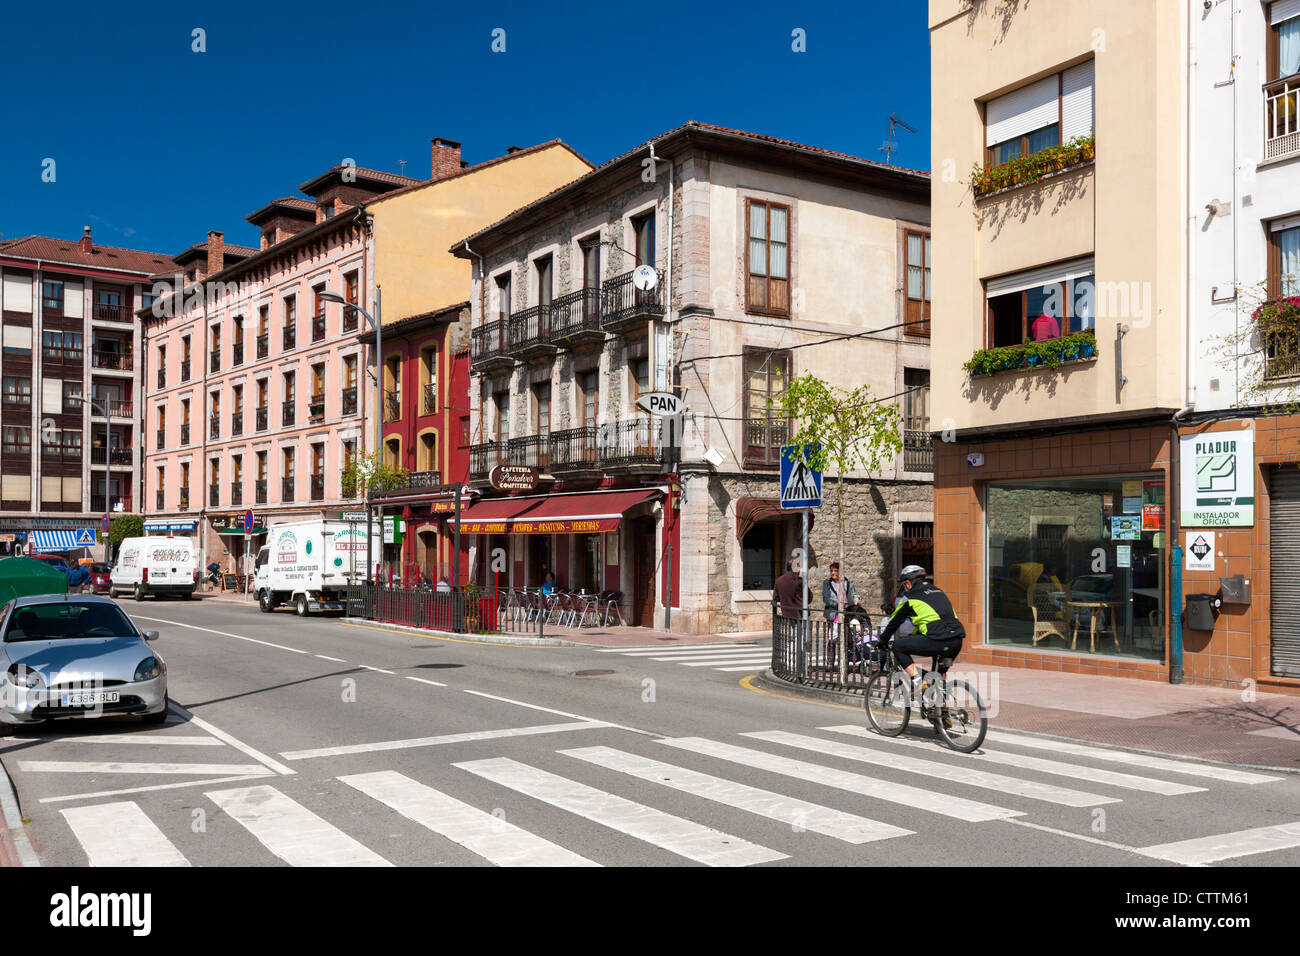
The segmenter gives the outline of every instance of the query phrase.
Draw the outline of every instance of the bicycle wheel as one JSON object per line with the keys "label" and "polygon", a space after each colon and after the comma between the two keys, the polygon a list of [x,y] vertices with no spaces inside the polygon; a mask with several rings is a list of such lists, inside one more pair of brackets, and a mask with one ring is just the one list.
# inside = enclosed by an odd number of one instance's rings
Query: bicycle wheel
{"label": "bicycle wheel", "polygon": [[943,720],[936,720],[936,727],[940,735],[951,748],[961,753],[971,753],[978,749],[983,742],[987,731],[987,712],[984,704],[976,691],[965,681],[956,680],[947,683],[944,704],[947,714],[947,723]]}
{"label": "bicycle wheel", "polygon": [[905,679],[900,679],[901,671],[886,670],[875,673],[868,682],[865,693],[865,704],[869,721],[873,728],[883,735],[892,737],[901,734],[907,727],[910,715],[910,697],[905,688]]}

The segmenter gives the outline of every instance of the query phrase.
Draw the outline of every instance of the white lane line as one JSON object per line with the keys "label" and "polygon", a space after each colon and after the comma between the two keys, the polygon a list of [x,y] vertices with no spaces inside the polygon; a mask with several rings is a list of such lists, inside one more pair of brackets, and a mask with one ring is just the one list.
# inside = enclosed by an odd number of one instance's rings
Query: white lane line
{"label": "white lane line", "polygon": [[743,866],[785,859],[786,855],[696,823],[506,758],[455,763],[457,767],[511,789],[691,860],[711,866]]}
{"label": "white lane line", "polygon": [[409,819],[454,842],[496,865],[514,867],[555,866],[599,866],[594,862],[491,814],[478,809],[394,771],[381,771],[338,777],[340,781],[379,801]]}
{"label": "white lane line", "polygon": [[70,794],[60,796],[41,798],[40,803],[70,802],[91,799],[199,786],[232,782],[239,782],[257,779],[265,779],[270,775],[259,768],[259,773],[252,775],[226,776],[195,780],[187,780],[182,782],[85,793]]}
{"label": "white lane line", "polygon": [[1278,776],[1182,761],[1143,754],[1086,746],[1056,739],[1009,734],[1004,732],[990,732],[985,740],[1005,745],[1050,750],[1060,754],[1067,754],[1196,776],[1243,784],[1256,784],[1282,780]]}
{"label": "white lane line", "polygon": [[173,700],[170,704],[171,709],[199,728],[239,750],[276,773],[283,775],[293,775],[295,771],[241,741],[210,723],[192,714],[185,708]]}
{"label": "white lane line", "polygon": [[752,656],[760,654],[771,654],[768,649],[757,647],[749,646],[730,650],[689,651],[650,653],[642,655],[636,655],[652,660],[663,661],[701,659],[717,657],[746,656]]}
{"label": "white lane line", "polygon": [[53,761],[18,761],[19,767],[23,772],[40,773],[102,773],[125,774],[173,774],[269,776],[270,772],[259,764],[240,765],[234,764],[88,761]]}
{"label": "white lane line", "polygon": [[321,659],[333,662],[342,663],[348,663],[343,659],[336,658],[320,654],[315,654],[314,656]]}
{"label": "white lane line", "polygon": [[137,615],[130,615],[132,618],[175,626],[229,637],[252,643],[300,654],[309,654],[312,652],[232,633],[180,622]]}
{"label": "white lane line", "polygon": [[789,746],[916,775],[931,777],[973,787],[987,789],[1069,807],[1087,807],[1122,802],[1121,799],[979,770],[968,766],[920,759],[900,754],[846,744],[841,742],[781,731],[748,732],[741,736]]}
{"label": "white lane line", "polygon": [[630,656],[647,655],[654,653],[662,653],[679,650],[706,650],[722,648],[731,648],[738,645],[731,643],[714,643],[712,644],[680,644],[676,645],[668,644],[661,646],[643,646],[623,648],[608,648],[598,649],[598,653],[626,654]]}
{"label": "white lane line", "polygon": [[1006,819],[1006,823],[1022,826],[1076,840],[1132,853],[1140,853],[1141,851],[1133,847],[1104,840],[1079,833],[1055,828],[1018,819]]}
{"label": "white lane line", "polygon": [[767,659],[758,663],[751,663],[743,666],[735,667],[716,667],[715,670],[723,672],[731,672],[754,671],[756,667],[769,663],[771,659]]}
{"label": "white lane line", "polygon": [[206,796],[246,829],[273,854],[293,866],[392,866],[389,862],[289,797],[270,786],[261,786],[206,792]]}
{"label": "white lane line", "polygon": [[530,709],[578,720],[587,721],[600,726],[623,730],[647,736],[657,736],[654,732],[617,724],[600,721],[585,716],[508,698],[470,689],[464,689],[465,693]]}
{"label": "white lane line", "polygon": [[747,664],[751,666],[765,663],[769,663],[771,659],[770,655],[760,656],[762,657],[722,659],[703,661],[680,662],[682,666],[693,667],[716,667],[723,664]]}
{"label": "white lane line", "polygon": [[119,866],[164,866],[181,867],[190,866],[189,862],[134,801],[125,801],[60,810],[84,850],[92,867]]}
{"label": "white lane line", "polygon": [[[973,761],[986,761],[1140,791],[1171,796],[1205,791],[1206,788],[1058,761],[1026,755],[981,749],[979,754],[971,757]],[[852,735],[885,743],[880,737],[862,727],[854,725],[840,725],[818,728],[822,730]],[[924,741],[895,738],[889,741],[889,746],[903,746],[935,752],[935,744]]]}
{"label": "white lane line", "polygon": [[817,784],[831,787],[971,822],[977,822],[1021,816],[1023,812],[828,767],[702,738],[659,738],[658,743]]}
{"label": "white lane line", "polygon": [[395,675],[393,671],[371,666],[358,664],[357,667],[371,671],[373,671],[389,675]]}
{"label": "white lane line", "polygon": [[495,730],[469,732],[427,737],[320,748],[282,753],[282,757],[287,760],[300,760],[324,757],[441,745],[513,737],[586,730],[614,726],[599,722],[582,721],[573,723],[553,724]]}
{"label": "white lane line", "polygon": [[860,844],[893,837],[911,835],[912,831],[827,807],[655,760],[605,747],[592,747],[558,751],[563,754],[648,781],[661,784],[686,793],[762,816],[800,830],[809,830],[853,844]]}
{"label": "white lane line", "polygon": [[136,734],[68,736],[48,739],[48,744],[70,743],[77,744],[84,743],[102,744],[196,746],[224,746],[224,742],[209,736],[181,735],[136,733]]}
{"label": "white lane line", "polygon": [[1249,829],[1200,838],[1179,841],[1135,849],[1142,855],[1186,865],[1205,865],[1213,862],[1300,846],[1300,822]]}
{"label": "white lane line", "polygon": [[449,686],[444,683],[409,675],[405,675],[406,679],[438,687],[444,687]]}

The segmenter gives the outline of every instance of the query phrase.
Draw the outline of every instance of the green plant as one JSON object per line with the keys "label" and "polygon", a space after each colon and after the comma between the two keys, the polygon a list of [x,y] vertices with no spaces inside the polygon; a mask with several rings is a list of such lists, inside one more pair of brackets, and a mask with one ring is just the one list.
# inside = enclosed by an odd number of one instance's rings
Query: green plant
{"label": "green plant", "polygon": [[1059,367],[1062,362],[1093,358],[1096,353],[1096,340],[1093,331],[1084,331],[1061,337],[1039,341],[1026,340],[1022,345],[977,350],[962,367],[974,375],[993,375],[999,372],[1027,367],[1043,366],[1054,369]]}
{"label": "green plant", "polygon": [[989,166],[977,163],[972,166],[971,175],[972,187],[977,197],[1012,186],[1041,181],[1044,176],[1091,160],[1095,157],[1095,133],[1091,132],[1085,136],[1079,136],[1062,145],[1049,147],[1027,156],[1013,158],[1005,163]]}
{"label": "green plant", "polygon": [[405,469],[386,464],[379,455],[358,455],[348,462],[341,475],[341,493],[344,498],[366,497],[370,493],[380,493],[392,487],[402,486],[410,473]]}
{"label": "green plant", "polygon": [[113,517],[110,521],[108,539],[114,549],[120,546],[121,542],[127,538],[143,536],[143,520],[141,516],[132,514],[124,514]]}

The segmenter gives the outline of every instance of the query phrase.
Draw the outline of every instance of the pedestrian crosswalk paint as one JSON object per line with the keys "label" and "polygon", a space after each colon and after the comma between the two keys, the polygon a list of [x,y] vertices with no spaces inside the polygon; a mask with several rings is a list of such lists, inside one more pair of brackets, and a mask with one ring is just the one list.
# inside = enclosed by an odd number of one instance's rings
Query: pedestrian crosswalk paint
{"label": "pedestrian crosswalk paint", "polygon": [[[1062,776],[1102,783],[1126,789],[1171,796],[1200,792],[1205,792],[1205,788],[1081,765],[1003,751],[981,749],[978,755],[972,759],[981,762],[985,761]],[[873,732],[856,725],[837,725],[818,729],[877,740],[882,739]],[[890,746],[901,746],[934,752],[936,744],[928,741],[896,738],[890,740]]]}
{"label": "pedestrian crosswalk paint", "polygon": [[390,863],[294,800],[270,786],[260,786],[206,792],[206,796],[245,828],[273,854],[293,866],[390,866]]}
{"label": "pedestrian crosswalk paint", "polygon": [[560,751],[560,753],[648,781],[661,784],[686,793],[762,816],[798,829],[820,833],[855,845],[892,837],[911,835],[913,831],[765,790],[606,747],[591,747]]}
{"label": "pedestrian crosswalk paint", "polygon": [[1060,754],[1067,754],[1107,761],[1243,784],[1257,784],[1282,780],[1279,776],[1166,758],[1145,754],[1113,750],[1076,744],[1064,740],[990,731],[985,741],[1030,748],[1050,750]]}
{"label": "pedestrian crosswalk paint", "polygon": [[112,734],[80,735],[48,739],[49,744],[72,744],[147,745],[198,746],[226,746],[222,741],[214,737],[199,735],[188,735],[136,733],[132,734]]}
{"label": "pedestrian crosswalk paint", "polygon": [[60,811],[85,851],[91,867],[124,866],[156,866],[183,867],[191,864],[134,801],[123,801],[64,810]]}
{"label": "pedestrian crosswalk paint", "polygon": [[454,764],[460,768],[501,785],[691,860],[711,866],[744,866],[784,859],[786,855],[716,830],[507,758],[494,758]]}
{"label": "pedestrian crosswalk paint", "polygon": [[137,774],[170,774],[268,776],[272,772],[260,764],[244,765],[232,764],[134,762],[78,761],[18,761],[19,768],[25,772],[64,773]]}
{"label": "pedestrian crosswalk paint", "polygon": [[736,658],[717,660],[680,662],[683,666],[694,667],[717,667],[723,664],[736,664],[745,663],[752,666],[766,663],[770,661],[770,656],[763,656],[752,658]]}
{"label": "pedestrian crosswalk paint", "polygon": [[603,722],[583,721],[483,731],[476,731],[428,737],[321,748],[281,753],[286,760],[297,760],[371,752],[461,743],[501,738],[586,730],[611,726]]}
{"label": "pedestrian crosswalk paint", "polygon": [[607,648],[598,649],[599,653],[626,654],[631,656],[642,655],[647,655],[672,651],[729,649],[738,646],[734,643],[729,642],[725,643],[703,644],[684,644],[656,646],[647,646]]}
{"label": "pedestrian crosswalk paint", "polygon": [[391,808],[407,818],[446,838],[498,866],[598,866],[594,862],[518,827],[498,817],[469,805],[396,772],[383,771],[338,777],[341,781]]}
{"label": "pedestrian crosswalk paint", "polygon": [[831,787],[971,822],[979,822],[1021,816],[1022,812],[981,802],[836,769],[703,738],[660,738],[657,743],[822,785]]}
{"label": "pedestrian crosswalk paint", "polygon": [[1300,822],[1249,829],[1200,838],[1173,842],[1137,849],[1140,854],[1185,865],[1203,865],[1222,860],[1292,848],[1300,846]]}

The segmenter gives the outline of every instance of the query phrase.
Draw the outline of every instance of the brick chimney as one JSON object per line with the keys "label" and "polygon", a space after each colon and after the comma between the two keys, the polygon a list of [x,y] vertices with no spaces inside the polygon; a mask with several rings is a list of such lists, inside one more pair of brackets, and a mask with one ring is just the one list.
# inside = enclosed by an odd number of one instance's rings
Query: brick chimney
{"label": "brick chimney", "polygon": [[431,179],[436,180],[443,178],[457,172],[462,168],[461,157],[461,143],[441,137],[432,138],[431,153]]}
{"label": "brick chimney", "polygon": [[206,274],[210,276],[220,271],[224,264],[224,233],[220,231],[210,230],[207,235],[207,267]]}
{"label": "brick chimney", "polygon": [[91,234],[91,225],[86,225],[83,231],[83,235],[79,241],[79,245],[81,253],[86,255],[90,255],[94,252]]}

